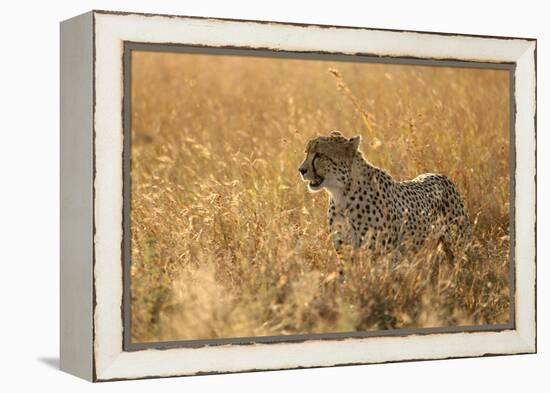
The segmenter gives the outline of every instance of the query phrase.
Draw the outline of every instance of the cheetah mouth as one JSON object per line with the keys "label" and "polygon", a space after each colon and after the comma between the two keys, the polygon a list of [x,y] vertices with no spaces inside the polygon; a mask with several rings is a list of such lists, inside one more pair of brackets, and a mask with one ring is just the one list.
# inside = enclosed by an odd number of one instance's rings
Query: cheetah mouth
{"label": "cheetah mouth", "polygon": [[324,181],[324,178],[320,176],[317,176],[315,180],[311,180],[309,183],[310,190],[311,189],[317,189],[321,187]]}

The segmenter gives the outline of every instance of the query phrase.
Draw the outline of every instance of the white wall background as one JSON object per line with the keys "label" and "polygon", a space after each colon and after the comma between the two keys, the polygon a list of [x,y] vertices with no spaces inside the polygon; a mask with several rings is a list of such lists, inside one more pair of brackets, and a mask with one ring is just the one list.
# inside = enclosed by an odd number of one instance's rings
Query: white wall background
{"label": "white wall background", "polygon": [[[353,0],[311,1],[286,0],[247,2],[243,0],[131,1],[70,1],[45,2],[19,0],[4,3],[0,15],[0,265],[0,391],[40,390],[55,391],[129,391],[136,392],[156,390],[185,392],[198,391],[282,392],[287,391],[391,391],[456,392],[485,391],[497,392],[542,391],[550,386],[550,343],[545,333],[548,329],[547,261],[549,254],[546,244],[549,233],[549,209],[545,201],[550,190],[547,168],[550,163],[547,154],[549,139],[544,123],[550,110],[548,99],[549,81],[545,72],[550,66],[550,27],[544,1],[461,1],[389,0],[374,2]],[[100,9],[357,26],[495,35],[538,37],[538,184],[539,195],[538,218],[538,313],[539,355],[531,355],[302,370],[110,383],[92,385],[57,370],[58,358],[58,203],[59,47],[58,22],[91,9]]]}

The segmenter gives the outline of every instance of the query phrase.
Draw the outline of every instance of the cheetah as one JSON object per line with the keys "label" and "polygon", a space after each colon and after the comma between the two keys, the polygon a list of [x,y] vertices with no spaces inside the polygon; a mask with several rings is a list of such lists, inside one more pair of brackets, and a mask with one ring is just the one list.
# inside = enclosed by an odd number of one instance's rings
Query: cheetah
{"label": "cheetah", "polygon": [[396,250],[401,255],[417,252],[430,236],[441,243],[448,259],[452,261],[458,248],[465,248],[469,242],[471,230],[464,202],[455,185],[445,175],[428,173],[420,175],[413,180],[397,181],[385,171],[375,166],[366,160],[359,148],[361,137],[357,136],[348,139],[337,131],[333,131],[327,136],[320,136],[309,141],[306,148],[306,156],[299,168],[302,179],[307,182],[310,191],[315,192],[325,188],[329,196],[328,223],[331,240],[337,253],[345,245],[351,246],[355,253],[362,248],[368,248],[374,255],[386,255]]}

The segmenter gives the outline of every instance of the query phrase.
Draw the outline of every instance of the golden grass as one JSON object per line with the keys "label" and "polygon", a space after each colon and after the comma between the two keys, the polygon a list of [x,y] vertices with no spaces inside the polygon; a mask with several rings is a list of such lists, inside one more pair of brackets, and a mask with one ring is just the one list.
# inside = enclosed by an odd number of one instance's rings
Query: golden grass
{"label": "golden grass", "polygon": [[[137,52],[133,54],[132,115],[132,260],[131,273],[132,341],[137,342],[356,331],[403,328],[506,323],[509,317],[509,166],[509,80],[507,71],[242,57]],[[345,281],[336,278],[337,258],[328,238],[326,226],[327,194],[309,194],[297,171],[307,139],[333,130],[363,135],[362,151],[370,161],[400,179],[412,178],[423,172],[440,172],[452,178],[465,198],[474,228],[473,248],[452,265],[446,264],[436,246],[430,243],[417,255],[402,261],[394,272],[382,261],[364,260],[359,264],[345,263]]]}

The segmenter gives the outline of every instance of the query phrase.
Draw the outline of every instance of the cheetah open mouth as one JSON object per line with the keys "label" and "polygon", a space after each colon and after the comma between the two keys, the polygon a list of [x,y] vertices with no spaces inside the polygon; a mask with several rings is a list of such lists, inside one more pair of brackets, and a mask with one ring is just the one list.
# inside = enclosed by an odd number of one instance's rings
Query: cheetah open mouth
{"label": "cheetah open mouth", "polygon": [[309,183],[309,187],[312,189],[317,189],[321,187],[324,181],[324,178],[320,176],[317,175],[315,180],[311,180]]}

